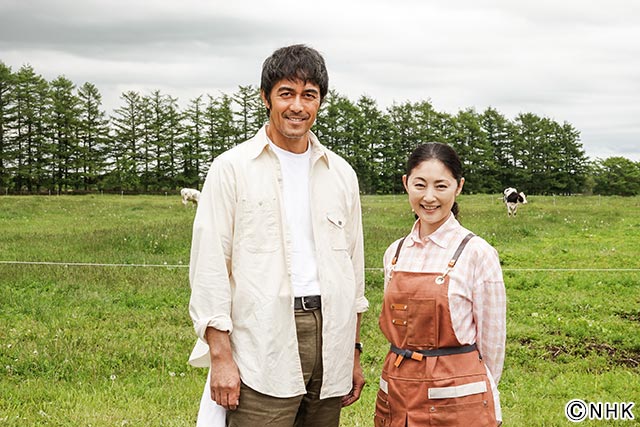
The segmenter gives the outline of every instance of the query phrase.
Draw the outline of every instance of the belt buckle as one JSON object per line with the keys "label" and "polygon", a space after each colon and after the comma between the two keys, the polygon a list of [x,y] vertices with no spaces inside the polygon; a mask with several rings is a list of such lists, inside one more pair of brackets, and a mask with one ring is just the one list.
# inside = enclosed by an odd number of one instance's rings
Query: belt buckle
{"label": "belt buckle", "polygon": [[308,298],[304,296],[300,298],[302,299],[301,300],[302,308],[305,311],[309,311],[311,310],[307,308],[306,303],[306,298]]}

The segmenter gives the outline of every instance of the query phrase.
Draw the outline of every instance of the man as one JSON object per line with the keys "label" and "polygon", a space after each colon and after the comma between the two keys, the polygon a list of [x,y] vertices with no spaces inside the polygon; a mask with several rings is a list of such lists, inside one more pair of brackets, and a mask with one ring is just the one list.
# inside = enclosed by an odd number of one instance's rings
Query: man
{"label": "man", "polygon": [[197,366],[202,366],[203,350],[210,363],[210,397],[219,405],[227,409],[227,426],[322,427],[339,426],[340,407],[352,404],[359,398],[364,382],[360,361],[359,327],[361,314],[369,307],[364,292],[362,223],[357,178],[352,168],[341,158],[320,144],[310,129],[328,89],[328,76],[323,58],[317,51],[301,44],[277,49],[262,65],[261,95],[270,120],[254,137],[219,156],[212,165],[204,184],[194,222],[190,270],[191,293],[190,312],[199,340],[190,360]]}

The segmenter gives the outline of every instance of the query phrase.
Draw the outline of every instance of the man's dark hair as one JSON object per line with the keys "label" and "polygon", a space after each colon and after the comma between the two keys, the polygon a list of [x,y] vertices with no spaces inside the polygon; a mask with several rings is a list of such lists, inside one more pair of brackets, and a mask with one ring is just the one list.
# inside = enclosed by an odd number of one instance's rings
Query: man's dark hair
{"label": "man's dark hair", "polygon": [[265,60],[263,64],[260,89],[264,92],[265,97],[270,104],[270,98],[271,91],[276,83],[282,79],[297,80],[301,81],[305,83],[310,82],[319,86],[320,91],[321,103],[328,92],[328,74],[324,60],[321,54],[316,50],[301,44],[279,48],[269,57]]}

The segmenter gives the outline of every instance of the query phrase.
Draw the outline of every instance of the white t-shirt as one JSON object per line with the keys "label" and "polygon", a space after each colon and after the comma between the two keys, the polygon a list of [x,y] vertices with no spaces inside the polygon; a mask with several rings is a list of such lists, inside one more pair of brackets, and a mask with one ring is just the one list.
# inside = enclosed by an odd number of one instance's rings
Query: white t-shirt
{"label": "white t-shirt", "polygon": [[282,186],[284,207],[291,239],[291,279],[294,296],[320,295],[320,291],[311,217],[309,190],[310,159],[311,155],[310,144],[304,153],[298,154],[284,150],[269,141],[270,146],[276,154],[280,162],[283,181]]}

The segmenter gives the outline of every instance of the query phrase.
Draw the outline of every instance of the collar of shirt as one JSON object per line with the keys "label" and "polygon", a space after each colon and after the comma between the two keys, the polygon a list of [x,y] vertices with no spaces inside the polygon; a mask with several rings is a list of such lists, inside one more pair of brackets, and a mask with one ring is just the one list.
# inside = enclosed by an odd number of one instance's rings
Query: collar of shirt
{"label": "collar of shirt", "polygon": [[[253,160],[266,152],[267,147],[269,147],[269,139],[266,132],[267,123],[258,131],[254,138],[248,141],[250,156]],[[324,146],[319,141],[317,137],[309,130],[309,141],[311,145],[311,164],[314,164],[317,160],[321,158],[325,161],[327,168],[330,168],[329,157]]]}
{"label": "collar of shirt", "polygon": [[436,231],[422,239],[420,237],[420,220],[418,219],[414,224],[410,234],[409,233],[410,241],[407,246],[412,246],[416,244],[425,246],[427,240],[431,241],[442,248],[446,249],[450,242],[450,230],[461,227],[459,223],[455,218],[452,212],[449,217]]}

